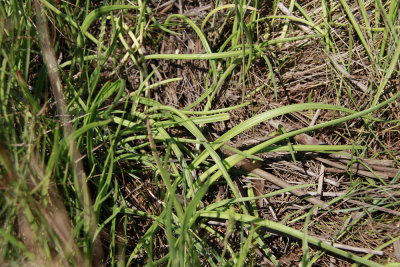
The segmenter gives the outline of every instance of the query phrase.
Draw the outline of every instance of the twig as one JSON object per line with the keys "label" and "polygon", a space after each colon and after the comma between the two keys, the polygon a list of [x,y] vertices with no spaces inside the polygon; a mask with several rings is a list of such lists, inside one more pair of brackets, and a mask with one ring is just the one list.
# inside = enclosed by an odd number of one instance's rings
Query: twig
{"label": "twig", "polygon": [[336,243],[334,243],[324,239],[318,238],[319,239],[324,242],[336,248],[356,252],[368,254],[378,255],[380,256],[384,255],[384,252],[382,251],[373,250],[371,249],[358,247],[352,246]]}
{"label": "twig", "polygon": [[360,81],[353,76],[348,73],[345,69],[345,68],[340,65],[332,56],[328,55],[329,58],[336,69],[343,77],[348,79],[358,86],[364,93],[367,93],[369,88]]}
{"label": "twig", "polygon": [[[282,3],[278,3],[277,7],[281,10],[281,12],[288,16],[294,16]],[[313,31],[308,27],[304,25],[300,24],[297,23],[297,26],[303,31],[308,34],[314,34],[314,31]]]}
{"label": "twig", "polygon": [[388,179],[389,176],[385,173],[381,172],[375,172],[375,174],[369,171],[361,170],[356,167],[352,167],[348,168],[344,165],[340,163],[334,162],[330,160],[320,157],[315,157],[315,159],[319,161],[334,167],[335,168],[327,168],[326,171],[329,172],[337,172],[349,170],[355,174],[357,174],[372,178],[377,178],[377,176],[378,176],[383,179]]}
{"label": "twig", "polygon": [[[292,186],[292,185],[277,177],[261,169],[256,165],[258,164],[253,163],[246,159],[243,160],[236,165],[241,168],[247,172],[255,174],[276,185],[277,185],[282,188],[288,188]],[[307,197],[309,198],[305,198],[305,200],[313,204],[321,206],[323,208],[327,208],[328,204],[314,197]],[[296,189],[289,191],[293,194],[299,197],[304,197],[308,195],[305,191],[297,189]],[[226,151],[230,153],[231,154],[232,152],[225,150],[224,152]]]}
{"label": "twig", "polygon": [[[320,176],[315,173],[309,170],[305,170],[305,169],[294,164],[290,162],[284,161],[281,163],[283,164],[290,168],[299,172],[307,175],[310,176],[318,178]],[[336,187],[338,187],[341,185],[338,182],[328,178],[324,177],[324,182],[326,182],[328,184],[332,185]]]}
{"label": "twig", "polygon": [[353,204],[361,206],[367,208],[373,208],[373,209],[381,211],[387,213],[392,214],[396,216],[400,216],[400,212],[395,210],[390,209],[378,206],[369,204],[355,200],[349,199],[346,200],[346,201]]}
{"label": "twig", "polygon": [[[317,189],[318,195],[317,199],[321,199],[321,197],[323,193],[324,173],[324,166],[322,163],[321,166],[319,177],[318,180],[318,185]],[[318,208],[316,208],[313,213],[315,215],[319,214],[318,213]]]}

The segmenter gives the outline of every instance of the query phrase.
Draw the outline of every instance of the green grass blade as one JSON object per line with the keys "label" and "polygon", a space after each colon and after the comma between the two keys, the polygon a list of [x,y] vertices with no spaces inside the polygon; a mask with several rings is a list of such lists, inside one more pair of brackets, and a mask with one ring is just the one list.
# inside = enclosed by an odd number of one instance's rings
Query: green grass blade
{"label": "green grass blade", "polygon": [[[248,215],[235,213],[233,215],[228,212],[214,211],[199,211],[199,216],[203,217],[228,220],[230,216],[234,216],[234,220],[244,223],[253,224],[257,226],[265,227],[270,230],[295,238],[302,240],[304,236],[304,233],[290,227],[282,225],[278,223],[268,220],[262,219]],[[336,248],[312,236],[308,236],[307,239],[308,243],[317,247],[345,258],[352,261],[369,266],[382,266],[381,264],[374,262],[368,260],[345,251]]]}

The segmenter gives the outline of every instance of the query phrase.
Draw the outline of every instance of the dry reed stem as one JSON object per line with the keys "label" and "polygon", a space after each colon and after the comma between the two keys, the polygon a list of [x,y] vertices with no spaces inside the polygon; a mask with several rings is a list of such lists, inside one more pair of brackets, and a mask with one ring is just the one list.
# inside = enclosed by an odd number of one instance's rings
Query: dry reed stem
{"label": "dry reed stem", "polygon": [[[51,89],[56,101],[56,105],[64,132],[65,138],[67,142],[71,158],[71,163],[73,167],[73,174],[77,179],[79,188],[77,188],[78,195],[83,206],[85,219],[89,224],[89,230],[91,238],[93,238],[97,227],[92,208],[90,193],[87,186],[85,174],[80,155],[75,141],[73,137],[73,126],[71,122],[71,117],[68,113],[66,103],[64,97],[64,93],[57,62],[51,45],[49,33],[43,7],[39,1],[34,1],[35,7],[37,24],[42,54],[46,67],[51,86]],[[94,248],[93,263],[97,266],[102,266],[101,260],[104,254],[100,240],[97,238],[94,242]]]}

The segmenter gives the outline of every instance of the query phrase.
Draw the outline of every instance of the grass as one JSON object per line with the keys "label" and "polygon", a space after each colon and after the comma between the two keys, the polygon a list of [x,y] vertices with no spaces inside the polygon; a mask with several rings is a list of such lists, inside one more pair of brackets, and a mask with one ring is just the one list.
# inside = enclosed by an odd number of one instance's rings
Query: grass
{"label": "grass", "polygon": [[299,264],[325,266],[396,266],[400,264],[399,153],[400,149],[399,66],[399,1],[250,1],[184,3],[180,1],[81,1],[9,0],[0,3],[1,32],[0,113],[0,241],[1,265],[114,266],[189,266],[290,266]]}

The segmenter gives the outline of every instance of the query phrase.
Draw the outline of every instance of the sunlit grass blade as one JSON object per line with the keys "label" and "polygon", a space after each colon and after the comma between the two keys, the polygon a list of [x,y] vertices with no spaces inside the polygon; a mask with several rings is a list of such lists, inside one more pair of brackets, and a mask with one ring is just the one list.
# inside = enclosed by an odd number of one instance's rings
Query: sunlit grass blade
{"label": "sunlit grass blade", "polygon": [[[264,220],[253,216],[236,213],[233,215],[235,220],[245,223],[251,223],[257,226],[261,226],[274,231],[286,234],[299,240],[303,239],[304,233],[289,227],[268,220]],[[370,266],[382,266],[381,264],[374,262],[368,260],[355,255],[350,253],[336,248],[314,237],[308,236],[307,238],[307,242],[322,249],[343,257],[352,261]],[[201,217],[208,217],[228,220],[230,216],[228,212],[216,211],[201,211],[199,213]]]}

